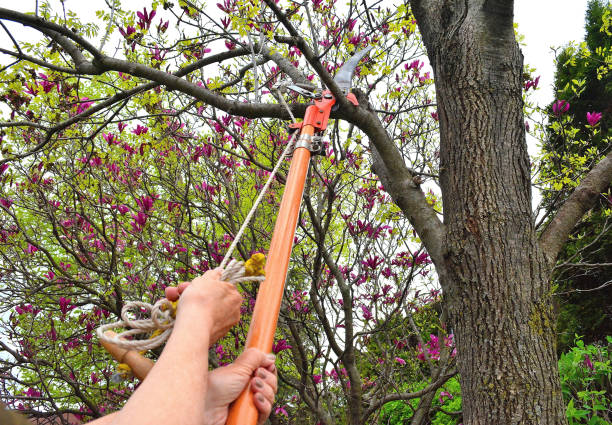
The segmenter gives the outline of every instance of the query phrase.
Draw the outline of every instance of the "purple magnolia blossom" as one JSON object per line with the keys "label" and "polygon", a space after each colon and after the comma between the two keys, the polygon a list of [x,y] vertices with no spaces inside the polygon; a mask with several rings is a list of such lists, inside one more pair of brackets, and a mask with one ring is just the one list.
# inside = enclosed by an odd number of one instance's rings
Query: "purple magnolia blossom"
{"label": "purple magnolia blossom", "polygon": [[135,29],[133,26],[129,26],[129,24],[124,31],[121,27],[119,27],[119,31],[123,37],[127,39],[128,38],[137,31]]}
{"label": "purple magnolia blossom", "polygon": [[293,348],[287,343],[286,339],[281,339],[276,342],[273,346],[272,350],[274,354],[277,354],[282,351],[287,350]]}
{"label": "purple magnolia blossom", "polygon": [[372,319],[373,317],[371,310],[369,308],[362,304],[363,305],[360,305],[365,320],[368,321]]}
{"label": "purple magnolia blossom", "polygon": [[593,111],[595,112],[587,112],[586,115],[587,121],[590,126],[594,126],[600,121],[602,117],[602,113],[601,112],[597,112]]}
{"label": "purple magnolia blossom", "polygon": [[583,362],[584,366],[589,368],[592,372],[594,369],[594,367],[589,355],[587,354]]}
{"label": "purple magnolia blossom", "polygon": [[90,102],[88,97],[81,97],[79,102],[76,108],[76,114],[78,115],[84,112],[90,108],[93,104],[91,100]]}
{"label": "purple magnolia blossom", "polygon": [[158,32],[163,33],[167,30],[169,25],[169,21],[168,20],[164,23],[162,19],[160,17],[160,22],[157,27]]}
{"label": "purple magnolia blossom", "polygon": [[133,221],[131,222],[130,223],[134,231],[138,232],[142,231],[146,223],[147,219],[147,215],[140,211],[136,214],[132,214]]}
{"label": "purple magnolia blossom", "polygon": [[395,361],[401,365],[404,366],[406,363],[407,362],[403,359],[399,357],[395,357]]}
{"label": "purple magnolia blossom", "polygon": [[29,243],[25,251],[28,254],[32,254],[38,251],[38,248],[35,246]]}
{"label": "purple magnolia blossom", "polygon": [[139,123],[136,128],[137,129],[132,130],[132,133],[136,135],[146,134],[148,131],[148,127],[144,126],[141,126]]}
{"label": "purple magnolia blossom", "polygon": [[558,100],[554,102],[552,106],[552,110],[555,115],[559,116],[565,113],[569,110],[570,106],[569,102],[568,102],[564,100]]}
{"label": "purple magnolia blossom", "polygon": [[13,203],[13,201],[9,199],[0,198],[0,206],[1,204],[4,208],[8,208],[7,209],[11,207]]}
{"label": "purple magnolia blossom", "polygon": [[156,14],[156,10],[155,9],[148,13],[146,7],[145,7],[143,11],[143,12],[138,11],[137,13],[138,19],[139,17],[138,26],[142,29],[149,29],[153,19],[154,18]]}
{"label": "purple magnolia blossom", "polygon": [[152,197],[148,196],[145,196],[141,198],[136,200],[137,205],[141,208],[142,211],[146,213],[150,212],[153,208],[153,203],[154,201]]}
{"label": "purple magnolia blossom", "polygon": [[9,167],[9,165],[5,163],[5,164],[0,165],[0,175],[1,177],[4,173]]}
{"label": "purple magnolia blossom", "polygon": [[319,384],[322,380],[322,375],[316,374],[313,375],[313,380],[314,384]]}
{"label": "purple magnolia blossom", "polygon": [[275,415],[283,415],[288,418],[288,414],[285,408],[285,406],[277,406],[275,409]]}
{"label": "purple magnolia blossom", "polygon": [[76,307],[77,306],[71,305],[71,300],[70,298],[60,297],[59,302],[60,311],[61,311],[64,316],[67,312],[68,312]]}
{"label": "purple magnolia blossom", "polygon": [[531,88],[535,90],[538,86],[540,78],[540,75],[533,80],[529,80],[525,82],[525,91],[527,91]]}
{"label": "purple magnolia blossom", "polygon": [[450,400],[454,398],[453,395],[446,391],[441,391],[439,395],[439,399],[438,399],[441,404],[444,404],[445,398]]}

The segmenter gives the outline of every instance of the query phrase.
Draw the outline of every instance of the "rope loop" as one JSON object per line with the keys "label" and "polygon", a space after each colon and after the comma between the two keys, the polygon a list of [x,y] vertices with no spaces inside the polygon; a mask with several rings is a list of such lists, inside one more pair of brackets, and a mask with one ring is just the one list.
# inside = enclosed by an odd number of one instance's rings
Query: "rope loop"
{"label": "rope loop", "polygon": [[[140,301],[132,301],[125,304],[121,312],[121,320],[97,327],[97,335],[100,340],[111,343],[121,348],[139,351],[147,351],[158,347],[165,343],[171,334],[175,320],[176,304],[164,298],[153,304]],[[262,272],[265,258],[262,254],[254,254],[248,261],[245,268],[245,262],[232,260],[222,272],[221,280],[236,284],[249,281],[261,282],[266,278],[261,275],[248,275],[251,269]],[[131,319],[130,314],[136,311],[140,314],[148,313],[149,319]],[[121,328],[128,329],[112,337],[105,334],[106,331]],[[147,339],[133,339],[151,334]]]}

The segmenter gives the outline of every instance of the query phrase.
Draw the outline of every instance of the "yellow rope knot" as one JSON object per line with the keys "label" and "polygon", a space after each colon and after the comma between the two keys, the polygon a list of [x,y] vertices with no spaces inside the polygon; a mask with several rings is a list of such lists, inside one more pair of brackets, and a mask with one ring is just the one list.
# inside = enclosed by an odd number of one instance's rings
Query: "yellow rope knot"
{"label": "yellow rope knot", "polygon": [[245,276],[265,276],[265,269],[264,271],[266,260],[264,253],[256,253],[251,256],[245,263]]}

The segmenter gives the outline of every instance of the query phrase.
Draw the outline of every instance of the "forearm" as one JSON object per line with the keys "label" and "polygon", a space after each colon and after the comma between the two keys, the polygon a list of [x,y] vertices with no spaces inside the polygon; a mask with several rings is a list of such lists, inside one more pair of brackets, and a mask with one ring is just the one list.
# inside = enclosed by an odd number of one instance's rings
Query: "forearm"
{"label": "forearm", "polygon": [[208,367],[208,349],[212,324],[205,311],[194,309],[183,316],[183,320],[177,320],[172,334],[158,361],[145,380],[134,393],[123,408],[113,419],[112,425],[148,425],[173,423],[189,425],[201,425],[204,421],[204,414]]}

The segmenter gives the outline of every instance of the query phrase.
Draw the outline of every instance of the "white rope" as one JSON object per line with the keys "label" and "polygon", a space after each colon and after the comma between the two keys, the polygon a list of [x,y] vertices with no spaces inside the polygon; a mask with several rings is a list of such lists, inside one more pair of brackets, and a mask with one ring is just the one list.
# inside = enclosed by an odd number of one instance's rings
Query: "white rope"
{"label": "white rope", "polygon": [[[172,303],[164,298],[154,304],[138,301],[129,302],[124,305],[121,312],[121,320],[98,327],[97,334],[100,340],[111,343],[122,348],[133,350],[142,351],[153,349],[165,343],[172,331],[175,320],[173,316],[174,309]],[[236,284],[248,281],[255,281],[260,282],[264,280],[265,276],[245,276],[245,267],[242,261],[232,260],[221,275],[221,280]],[[150,319],[130,319],[129,313],[134,311],[143,313],[148,311]],[[132,340],[127,338],[151,333],[157,330],[164,331],[152,338]],[[105,335],[105,332],[117,328],[131,328],[113,337]]]}
{"label": "white rope", "polygon": [[293,146],[293,141],[295,134],[294,132],[289,139],[286,147],[263,187],[259,195],[245,219],[241,227],[235,237],[232,243],[228,249],[220,265],[221,268],[225,268],[225,265],[231,256],[253,216],[255,212],[275,177],[285,158],[291,150]]}
{"label": "white rope", "polygon": [[[124,305],[121,312],[121,320],[97,327],[97,336],[101,340],[129,350],[146,351],[157,347],[165,343],[171,334],[175,320],[173,316],[174,308],[171,302],[164,298],[154,304],[138,301],[129,302]],[[245,270],[244,263],[233,259],[227,264],[230,258],[263,198],[269,188],[285,158],[292,151],[295,131],[290,137],[285,148],[268,178],[260,193],[227,251],[220,265],[223,270],[221,280],[231,283],[235,285],[242,282],[253,281],[261,282],[266,278],[263,276],[245,276]],[[137,308],[150,313],[150,319],[131,320],[127,314]],[[135,340],[126,338],[155,332],[157,330],[163,330],[160,334],[152,338]],[[118,328],[128,328],[132,328],[113,337],[106,335],[106,331]],[[283,105],[287,110],[294,123],[295,119],[281,94],[280,99]]]}

